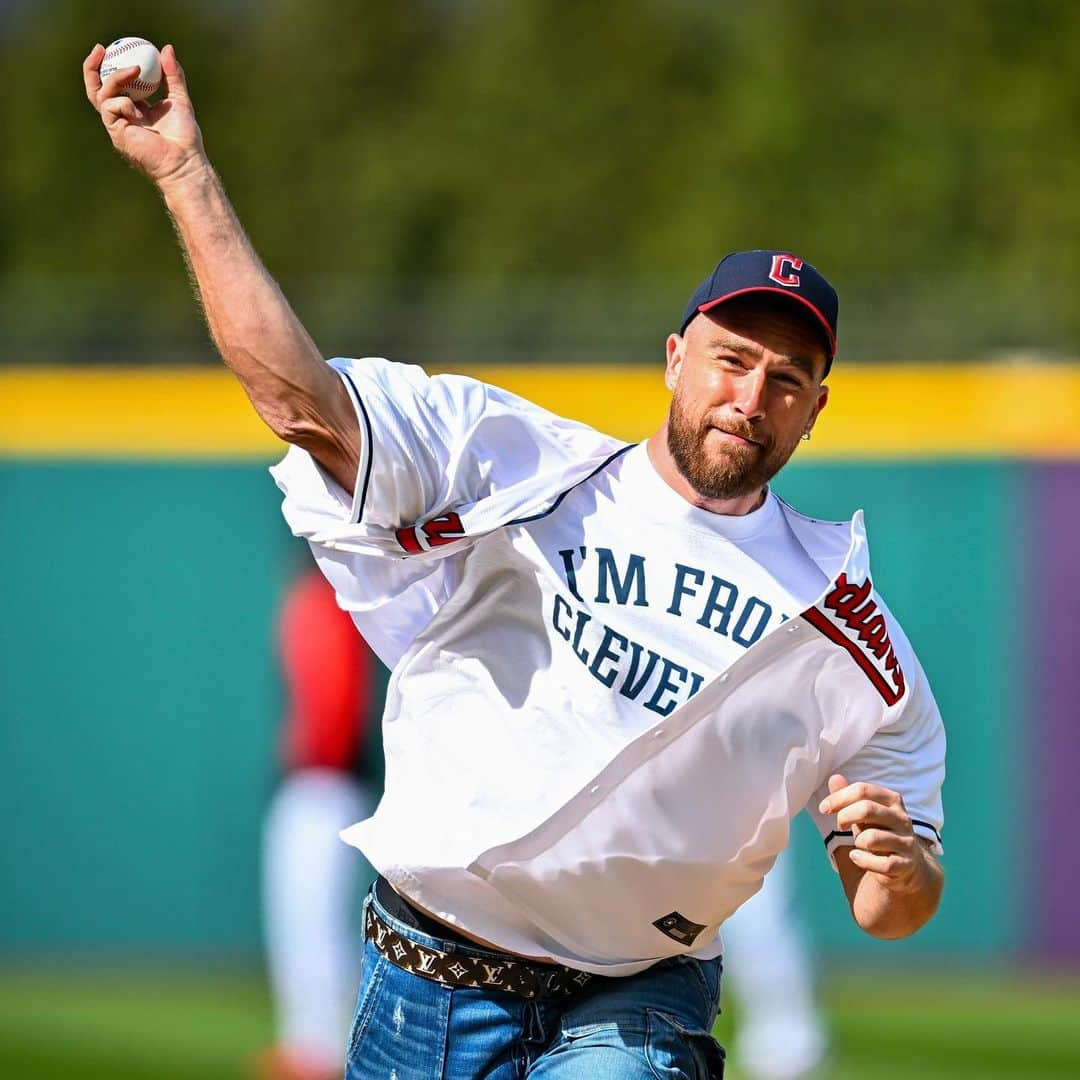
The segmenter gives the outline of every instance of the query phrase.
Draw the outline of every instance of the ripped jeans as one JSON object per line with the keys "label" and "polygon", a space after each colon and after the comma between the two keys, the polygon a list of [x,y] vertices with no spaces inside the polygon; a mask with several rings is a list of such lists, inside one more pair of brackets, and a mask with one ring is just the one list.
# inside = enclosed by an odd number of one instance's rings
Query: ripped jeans
{"label": "ripped jeans", "polygon": [[[396,967],[365,941],[360,989],[347,1052],[345,1080],[614,1080],[717,1080],[723,1075],[723,1051],[709,1034],[719,1006],[721,961],[676,956],[633,976],[599,980],[571,998],[530,1000],[505,991],[449,987]],[[379,917],[408,939],[429,948],[467,952],[490,959],[492,953],[442,941],[390,917],[372,896]]]}

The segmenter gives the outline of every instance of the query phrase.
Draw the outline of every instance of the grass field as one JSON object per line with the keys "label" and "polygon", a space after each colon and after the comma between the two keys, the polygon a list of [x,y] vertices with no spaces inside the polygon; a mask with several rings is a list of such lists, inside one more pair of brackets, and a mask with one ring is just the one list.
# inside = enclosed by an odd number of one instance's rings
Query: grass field
{"label": "grass field", "polygon": [[[270,1038],[271,1011],[265,984],[255,975],[52,974],[9,968],[0,970],[0,1076],[14,1080],[152,1080],[209,1080],[244,1077],[246,1060]],[[922,974],[877,972],[857,977],[832,975],[822,986],[835,1034],[835,1060],[822,1080],[995,1080],[1007,1078],[1075,1078],[1080,1076],[1080,981],[1004,974],[974,976],[935,970]],[[716,1031],[722,1041],[729,1042],[733,1017],[725,1014]]]}

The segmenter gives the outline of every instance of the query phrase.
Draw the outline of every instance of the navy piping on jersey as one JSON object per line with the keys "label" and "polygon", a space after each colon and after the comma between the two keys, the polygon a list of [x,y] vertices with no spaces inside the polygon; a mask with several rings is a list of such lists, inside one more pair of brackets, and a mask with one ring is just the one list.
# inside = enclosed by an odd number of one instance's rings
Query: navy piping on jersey
{"label": "navy piping on jersey", "polygon": [[916,819],[912,819],[912,825],[921,827],[931,832],[939,845],[942,844],[942,839],[940,833],[932,824]]}
{"label": "navy piping on jersey", "polygon": [[[912,827],[917,826],[925,829],[931,832],[939,845],[942,845],[942,840],[939,832],[932,824],[916,819],[912,819]],[[826,847],[835,839],[839,837],[852,837],[854,833],[850,830],[832,830],[824,839],[824,843]]]}
{"label": "navy piping on jersey", "polygon": [[852,837],[854,833],[850,830],[832,830],[824,839],[824,843],[826,847],[835,839],[839,837]]}
{"label": "navy piping on jersey", "polygon": [[847,527],[851,523],[844,521],[834,521],[826,519],[820,519],[812,517],[798,510],[776,493],[774,489],[769,488],[775,498],[794,515],[806,521],[816,524],[831,525],[839,527]]}
{"label": "navy piping on jersey", "polygon": [[352,379],[345,371],[339,372],[348,383],[351,388],[360,410],[364,423],[367,442],[368,460],[363,481],[359,503],[359,508],[353,519],[353,523],[358,523],[363,516],[372,468],[375,449],[373,443],[370,420],[362,399]]}
{"label": "navy piping on jersey", "polygon": [[565,497],[578,486],[586,482],[609,466],[617,458],[639,444],[631,443],[619,449],[602,462],[596,469],[557,496],[549,508],[533,515],[506,522],[507,526],[520,525],[537,521],[553,513],[559,506]]}

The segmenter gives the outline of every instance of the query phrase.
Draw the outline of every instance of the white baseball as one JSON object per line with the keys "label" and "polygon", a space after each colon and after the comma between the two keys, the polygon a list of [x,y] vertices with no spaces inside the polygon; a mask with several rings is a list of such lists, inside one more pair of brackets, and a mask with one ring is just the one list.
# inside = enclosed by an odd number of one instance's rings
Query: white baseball
{"label": "white baseball", "polygon": [[112,42],[107,48],[101,64],[100,75],[103,81],[116,70],[137,65],[140,69],[138,76],[123,86],[118,92],[140,102],[155,92],[160,85],[162,74],[160,54],[153,44],[141,37],[123,37]]}

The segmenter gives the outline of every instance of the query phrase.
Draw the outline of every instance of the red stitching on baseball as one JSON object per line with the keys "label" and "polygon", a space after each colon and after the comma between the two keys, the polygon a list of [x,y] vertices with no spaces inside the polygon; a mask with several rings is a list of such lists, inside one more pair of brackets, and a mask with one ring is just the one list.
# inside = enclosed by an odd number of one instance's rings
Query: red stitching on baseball
{"label": "red stitching on baseball", "polygon": [[141,45],[150,45],[153,47],[150,42],[145,39],[138,38],[134,38],[117,47],[111,46],[107,49],[103,59],[110,59],[124,52]]}
{"label": "red stitching on baseball", "polygon": [[[138,47],[145,46],[156,48],[148,40],[140,38],[132,38],[119,45],[110,45],[102,59],[103,67],[106,61],[113,61],[120,55]],[[141,91],[152,93],[157,89],[159,83],[154,83],[141,79],[135,79],[123,84],[123,89]],[[108,72],[106,76],[113,74]]]}

